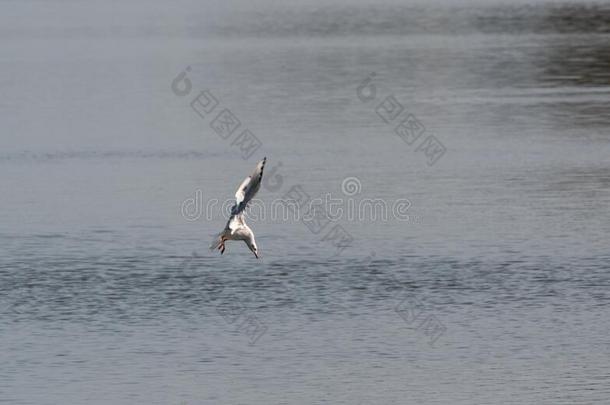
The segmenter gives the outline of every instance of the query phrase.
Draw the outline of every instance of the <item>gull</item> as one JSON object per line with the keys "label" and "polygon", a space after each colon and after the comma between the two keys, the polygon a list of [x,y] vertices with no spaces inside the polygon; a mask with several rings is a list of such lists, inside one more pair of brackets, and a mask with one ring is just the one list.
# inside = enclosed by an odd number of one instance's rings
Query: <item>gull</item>
{"label": "gull", "polygon": [[210,247],[211,250],[219,249],[222,255],[225,250],[225,242],[229,240],[243,240],[258,260],[259,256],[254,234],[251,229],[245,222],[244,212],[248,204],[256,194],[260,188],[264,168],[266,161],[266,157],[256,165],[254,172],[243,181],[238,188],[235,194],[235,203],[231,209],[230,217],[223,231],[217,237]]}

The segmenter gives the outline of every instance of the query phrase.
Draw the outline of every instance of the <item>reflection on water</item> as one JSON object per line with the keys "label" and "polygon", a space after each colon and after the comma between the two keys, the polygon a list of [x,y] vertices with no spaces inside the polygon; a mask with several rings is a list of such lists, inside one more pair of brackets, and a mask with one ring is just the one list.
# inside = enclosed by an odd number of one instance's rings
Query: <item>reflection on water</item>
{"label": "reflection on water", "polygon": [[[603,403],[609,397],[608,347],[610,180],[608,131],[610,5],[590,2],[525,5],[436,3],[432,5],[359,2],[329,5],[313,0],[295,7],[268,2],[213,5],[185,0],[177,8],[158,1],[110,6],[104,3],[54,2],[32,8],[29,2],[7,3],[0,19],[4,69],[0,81],[2,118],[0,200],[0,402],[17,404],[95,403],[130,404],[241,404],[531,403],[550,404]],[[421,221],[341,221],[355,242],[341,254],[298,221],[251,221],[264,258],[256,262],[241,244],[231,244],[223,257],[206,251],[210,236],[223,225],[223,219],[188,222],[180,215],[181,203],[199,189],[205,198],[227,199],[258,157],[245,159],[191,110],[188,99],[171,93],[171,80],[188,65],[193,88],[208,89],[262,141],[261,151],[281,176],[273,189],[263,189],[259,196],[264,202],[279,198],[297,183],[313,195],[339,192],[345,178],[358,179],[358,199],[410,200],[409,213]],[[432,167],[376,116],[375,107],[390,93],[448,148]],[[373,71],[376,97],[362,102],[356,87]]]}

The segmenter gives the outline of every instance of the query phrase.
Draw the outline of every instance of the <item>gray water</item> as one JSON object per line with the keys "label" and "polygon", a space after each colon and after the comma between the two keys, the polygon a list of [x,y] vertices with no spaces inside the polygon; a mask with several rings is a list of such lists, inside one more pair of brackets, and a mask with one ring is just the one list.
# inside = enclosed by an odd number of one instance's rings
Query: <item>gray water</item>
{"label": "gray water", "polygon": [[[409,2],[309,2],[291,6],[274,2],[160,2],[0,1],[0,116],[3,124],[0,143],[0,404],[601,404],[610,401],[610,254],[608,247],[610,224],[610,3]],[[182,204],[190,198],[226,200],[263,155],[268,157],[267,180],[257,197],[266,205],[299,187],[311,196],[410,202],[406,218],[339,218],[314,232],[299,219],[250,218],[263,258],[257,261],[242,243],[229,243],[224,257],[206,249],[213,235],[225,226],[221,209],[211,215],[182,216]],[[239,131],[224,140],[209,125],[221,108],[227,108],[242,122]],[[395,125],[410,113],[425,127],[424,135],[410,145],[394,132]],[[405,109],[397,120],[386,124],[375,110],[391,94]],[[201,118],[189,104],[205,89],[219,101],[217,109]],[[262,145],[246,159],[234,138],[247,127]],[[433,163],[418,145],[432,133],[446,151]],[[184,71],[191,83],[190,94],[177,95],[172,83]],[[329,232],[340,225],[352,242],[339,245]],[[372,72],[375,94],[358,88]],[[346,177],[357,187],[346,194]]]}

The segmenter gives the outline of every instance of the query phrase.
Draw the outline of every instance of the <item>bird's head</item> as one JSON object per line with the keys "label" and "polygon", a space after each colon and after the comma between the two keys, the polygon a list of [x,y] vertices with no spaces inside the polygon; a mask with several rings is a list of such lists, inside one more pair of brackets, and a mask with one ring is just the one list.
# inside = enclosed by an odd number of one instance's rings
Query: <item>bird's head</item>
{"label": "bird's head", "polygon": [[246,241],[247,244],[249,248],[253,253],[257,259],[259,259],[258,248],[255,241],[251,240],[253,241]]}

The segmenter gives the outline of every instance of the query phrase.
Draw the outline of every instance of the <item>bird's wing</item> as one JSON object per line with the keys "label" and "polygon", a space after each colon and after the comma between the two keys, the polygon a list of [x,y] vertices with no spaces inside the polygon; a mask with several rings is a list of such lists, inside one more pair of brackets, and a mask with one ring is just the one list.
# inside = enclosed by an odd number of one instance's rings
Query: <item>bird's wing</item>
{"label": "bird's wing", "polygon": [[232,208],[232,215],[237,206],[238,207],[244,202],[246,195],[246,190],[251,180],[251,176],[247,176],[249,177],[245,178],[238,188],[235,194],[235,204]]}
{"label": "bird's wing", "polygon": [[256,194],[260,188],[262,180],[264,168],[267,159],[265,158],[258,163],[253,173],[243,181],[237,190],[235,196],[236,202],[231,211],[231,216],[236,216],[244,211],[247,205]]}

